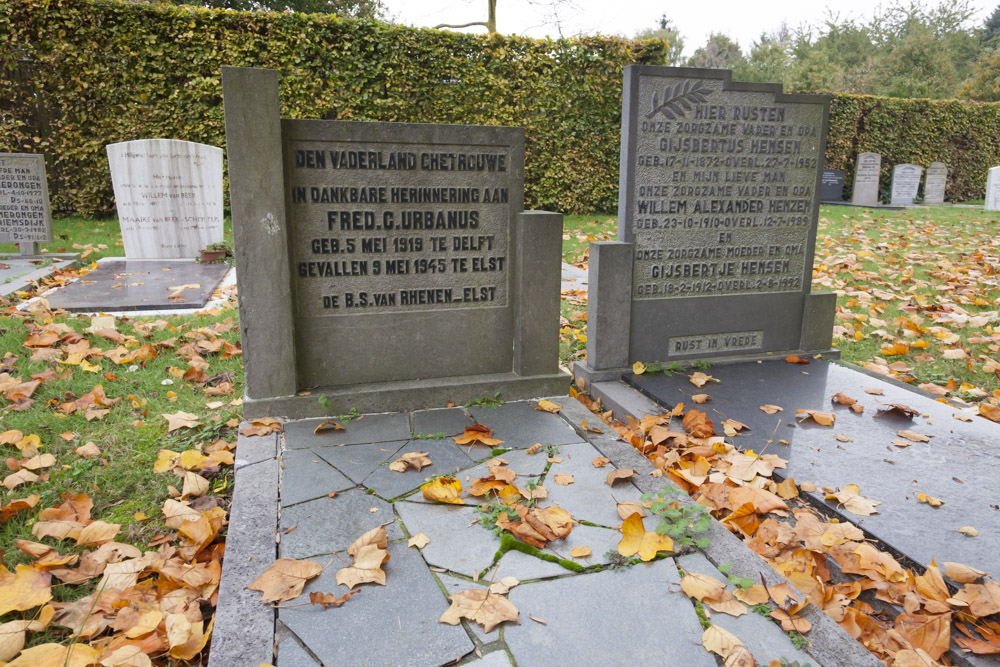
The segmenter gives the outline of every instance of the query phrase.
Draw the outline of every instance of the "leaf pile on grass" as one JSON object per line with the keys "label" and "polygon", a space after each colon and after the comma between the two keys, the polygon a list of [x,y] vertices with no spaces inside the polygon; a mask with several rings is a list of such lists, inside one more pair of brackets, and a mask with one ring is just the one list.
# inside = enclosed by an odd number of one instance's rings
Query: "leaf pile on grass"
{"label": "leaf pile on grass", "polygon": [[[934,561],[922,573],[903,567],[892,555],[866,540],[863,532],[852,523],[831,521],[798,496],[801,490],[794,479],[776,480],[772,473],[785,468],[787,461],[779,456],[735,448],[731,441],[746,434],[734,428],[717,435],[713,423],[696,410],[685,411],[682,403],[670,414],[617,423],[608,413],[597,413],[627,442],[653,462],[657,473],[673,482],[785,576],[806,598],[801,600],[788,585],[770,585],[763,581],[741,591],[732,599],[703,582],[684,588],[688,595],[710,604],[724,604],[723,612],[739,616],[747,610],[742,605],[768,604],[769,614],[786,632],[807,633],[812,625],[802,613],[810,604],[818,607],[886,664],[934,664],[952,647],[952,629],[957,630],[954,649],[983,654],[1000,654],[1000,584],[982,579],[986,574],[960,564],[947,563],[945,573],[958,587],[953,595]],[[840,490],[824,487],[823,491],[849,513],[864,516],[877,512],[878,502],[862,496],[857,485],[848,485]],[[860,597],[864,591],[885,605],[878,609]],[[816,486],[803,483],[801,489],[816,492]]]}
{"label": "leaf pile on grass", "polygon": [[813,282],[814,289],[836,290],[838,301],[834,339],[844,358],[875,372],[902,380],[955,402],[974,404],[981,415],[1000,422],[1000,315],[997,308],[1000,292],[1000,242],[997,238],[995,220],[988,221],[989,212],[920,210],[878,215],[869,212],[829,214],[821,220]]}
{"label": "leaf pile on grass", "polygon": [[0,319],[0,405],[0,451],[6,460],[0,495],[0,587],[0,660],[15,666],[37,664],[172,664],[201,661],[211,632],[221,567],[236,429],[239,425],[242,385],[239,342],[232,304],[194,316],[147,320],[69,315],[38,299],[19,310],[9,306]]}

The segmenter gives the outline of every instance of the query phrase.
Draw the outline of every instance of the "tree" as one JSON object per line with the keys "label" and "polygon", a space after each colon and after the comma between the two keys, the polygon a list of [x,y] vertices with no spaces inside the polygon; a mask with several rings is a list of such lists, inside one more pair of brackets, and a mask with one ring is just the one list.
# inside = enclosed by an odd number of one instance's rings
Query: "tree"
{"label": "tree", "polygon": [[983,27],[980,32],[980,46],[985,52],[994,48],[1000,43],[1000,7],[999,5],[985,22]]}
{"label": "tree", "polygon": [[673,66],[681,65],[682,59],[682,54],[684,46],[684,41],[678,29],[673,25],[671,20],[667,18],[667,14],[663,14],[659,20],[659,27],[640,31],[635,36],[636,40],[647,39],[659,39],[663,41],[667,44],[666,56],[666,64]]}
{"label": "tree", "polygon": [[734,65],[733,76],[736,80],[756,82],[783,82],[787,74],[792,61],[792,53],[793,39],[787,25],[783,22],[777,31],[770,33],[763,33],[759,39],[753,45],[748,56],[741,62]]}
{"label": "tree", "polygon": [[722,69],[727,68],[732,69],[744,60],[739,44],[723,33],[710,33],[705,46],[698,48],[685,64],[691,67]]}
{"label": "tree", "polygon": [[286,11],[305,13],[320,13],[359,18],[377,19],[385,16],[385,7],[382,0],[170,0],[176,4],[183,4],[214,8],[221,8],[248,11],[260,10],[281,12]]}
{"label": "tree", "polygon": [[492,34],[497,32],[496,27],[496,4],[497,0],[487,0],[487,20],[483,21],[471,22],[457,25],[447,24],[440,24],[433,27],[436,29],[447,28],[451,28],[455,29],[469,27],[478,25],[486,27],[488,32]]}

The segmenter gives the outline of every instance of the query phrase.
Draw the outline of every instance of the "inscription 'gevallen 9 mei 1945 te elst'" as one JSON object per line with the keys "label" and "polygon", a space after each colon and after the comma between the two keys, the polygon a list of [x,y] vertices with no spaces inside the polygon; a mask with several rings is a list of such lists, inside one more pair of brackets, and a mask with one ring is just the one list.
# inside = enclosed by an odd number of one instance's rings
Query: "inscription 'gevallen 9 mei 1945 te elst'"
{"label": "inscription 'gevallen 9 mei 1945 te elst'", "polygon": [[295,145],[289,192],[295,216],[304,222],[297,235],[295,273],[298,279],[300,299],[313,301],[305,307],[314,312],[318,306],[330,315],[361,308],[368,312],[475,305],[505,305],[507,300],[508,244],[508,154],[501,151],[379,150],[336,147],[310,148]]}

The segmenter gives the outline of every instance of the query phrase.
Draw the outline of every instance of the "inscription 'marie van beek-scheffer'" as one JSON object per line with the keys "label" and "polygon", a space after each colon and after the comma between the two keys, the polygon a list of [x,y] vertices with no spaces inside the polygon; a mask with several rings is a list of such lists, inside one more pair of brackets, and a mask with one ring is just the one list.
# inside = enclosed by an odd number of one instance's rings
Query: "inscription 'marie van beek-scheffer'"
{"label": "inscription 'marie van beek-scheffer'", "polygon": [[722,90],[722,80],[696,81],[639,76],[639,109],[636,126],[628,220],[635,243],[633,299],[644,300],[700,296],[798,292],[809,278],[805,261],[812,218],[823,121],[822,109],[815,105],[775,103],[773,92]]}
{"label": "inscription 'marie van beek-scheffer'", "polygon": [[511,155],[508,146],[458,146],[405,143],[314,141],[288,141],[286,159],[292,215],[295,220],[293,268],[300,310],[313,316],[506,306],[508,299]]}

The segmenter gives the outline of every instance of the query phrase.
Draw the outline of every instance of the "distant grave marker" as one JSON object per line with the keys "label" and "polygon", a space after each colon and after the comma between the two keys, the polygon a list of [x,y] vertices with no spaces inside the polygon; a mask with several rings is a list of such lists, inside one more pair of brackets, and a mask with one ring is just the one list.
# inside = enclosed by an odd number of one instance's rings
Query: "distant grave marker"
{"label": "distant grave marker", "polygon": [[52,240],[50,208],[45,171],[44,156],[40,154],[22,154],[0,153],[0,242],[20,244],[22,253],[34,253],[35,243]]}
{"label": "distant grave marker", "polygon": [[932,162],[927,170],[925,181],[924,196],[925,203],[930,204],[940,204],[944,203],[946,185],[948,172],[946,163],[940,162]]}
{"label": "distant grave marker", "polygon": [[854,175],[851,203],[857,205],[874,206],[879,204],[879,184],[881,160],[880,154],[871,152],[858,153]]}
{"label": "distant grave marker", "polygon": [[845,181],[845,171],[837,169],[824,169],[821,184],[821,201],[828,202],[841,202],[843,199],[843,192]]}
{"label": "distant grave marker", "polygon": [[167,139],[145,139],[107,145],[107,151],[125,252],[128,259],[161,259],[196,258],[203,247],[223,240],[223,151],[219,148],[199,143]]}
{"label": "distant grave marker", "polygon": [[784,351],[830,349],[835,295],[810,293],[810,287],[829,102],[827,96],[783,94],[780,84],[731,83],[729,71],[631,66],[625,71],[618,242],[591,243],[590,257],[587,365],[577,364],[578,375],[611,374],[637,362],[716,358]]}
{"label": "distant grave marker", "polygon": [[917,196],[922,173],[922,167],[912,164],[905,163],[894,166],[892,175],[890,204],[904,206],[913,204]]}
{"label": "distant grave marker", "polygon": [[505,399],[564,393],[569,378],[557,368],[562,217],[555,213],[523,212],[524,136],[522,128],[279,119],[276,71],[226,67],[223,72],[227,141],[246,379],[245,415],[316,416],[350,411],[374,412],[461,403],[498,392]]}
{"label": "distant grave marker", "polygon": [[984,210],[1000,210],[1000,166],[989,169],[986,187]]}

